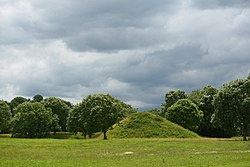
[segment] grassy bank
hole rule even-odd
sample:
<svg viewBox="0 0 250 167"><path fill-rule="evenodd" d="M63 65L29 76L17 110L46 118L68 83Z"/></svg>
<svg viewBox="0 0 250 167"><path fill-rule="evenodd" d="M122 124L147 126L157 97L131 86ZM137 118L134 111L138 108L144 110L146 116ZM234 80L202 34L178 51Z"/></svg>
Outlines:
<svg viewBox="0 0 250 167"><path fill-rule="evenodd" d="M233 140L197 139L138 139L108 140L106 141L98 139L87 140L77 139L26 139L0 138L0 166L91 166L95 167L130 166L155 166L153 167L171 166L249 166L250 158L250 142L237 141Z"/></svg>

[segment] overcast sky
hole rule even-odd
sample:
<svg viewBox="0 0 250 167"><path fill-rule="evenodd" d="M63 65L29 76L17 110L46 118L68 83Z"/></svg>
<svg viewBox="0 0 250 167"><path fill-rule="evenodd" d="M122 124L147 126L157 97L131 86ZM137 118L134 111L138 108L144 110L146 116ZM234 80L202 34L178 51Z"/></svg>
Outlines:
<svg viewBox="0 0 250 167"><path fill-rule="evenodd" d="M92 93L109 93L141 110L159 107L163 101L165 93L170 90L181 89L188 93L208 85L219 87L224 83L239 78L246 78L250 70L250 0L107 0L0 0L0 99L9 100L17 96L32 97L38 93L45 97L54 96L66 99L74 103L80 102L83 98Z"/></svg>

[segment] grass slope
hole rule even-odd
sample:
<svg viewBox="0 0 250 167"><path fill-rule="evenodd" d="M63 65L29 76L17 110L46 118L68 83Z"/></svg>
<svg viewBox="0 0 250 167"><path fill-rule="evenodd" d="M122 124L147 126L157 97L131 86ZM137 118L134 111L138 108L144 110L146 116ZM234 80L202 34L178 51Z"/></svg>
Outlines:
<svg viewBox="0 0 250 167"><path fill-rule="evenodd" d="M131 115L114 126L114 129L110 130L108 133L108 137L111 138L191 138L200 137L195 133L190 131L159 116L146 112L139 112L141 113L136 113Z"/></svg>

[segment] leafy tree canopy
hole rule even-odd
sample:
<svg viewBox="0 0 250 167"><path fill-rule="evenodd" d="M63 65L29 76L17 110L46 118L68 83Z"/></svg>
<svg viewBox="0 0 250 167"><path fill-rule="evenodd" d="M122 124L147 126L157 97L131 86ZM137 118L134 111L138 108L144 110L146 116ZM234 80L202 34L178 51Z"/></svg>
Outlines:
<svg viewBox="0 0 250 167"><path fill-rule="evenodd" d="M212 137L213 136L221 136L221 134L217 134L218 129L215 129L212 123L212 116L214 115L215 111L213 103L214 97L217 94L218 90L218 89L213 87L209 85L200 90L192 91L192 93L187 97L191 100L197 105L199 109L203 111L204 116L200 127L199 130L199 134L206 136Z"/></svg>
<svg viewBox="0 0 250 167"><path fill-rule="evenodd" d="M15 113L14 109L18 106L18 105L23 103L29 101L29 100L23 97L18 96L18 97L13 98L10 103L11 110L13 113L14 115Z"/></svg>
<svg viewBox="0 0 250 167"><path fill-rule="evenodd" d="M66 101L59 98L54 97L50 97L43 100L42 103L46 108L50 108L52 111L52 113L57 115L59 119L59 126L61 127L62 131L67 131L67 120L68 114L70 110L70 108L67 102Z"/></svg>
<svg viewBox="0 0 250 167"><path fill-rule="evenodd" d="M193 102L187 99L183 99L179 100L170 107L168 109L166 114L166 118L171 121L180 125L187 129L191 130L196 132L198 129L203 117L203 114Z"/></svg>
<svg viewBox="0 0 250 167"><path fill-rule="evenodd" d="M91 135L91 134L95 132L102 131L104 134L104 139L107 139L106 133L112 126L113 125L124 117L132 113L136 112L136 110L131 107L131 106L124 103L108 94L96 94L94 95L90 95L85 98L82 102L77 105L71 110L68 121L69 129L69 130L74 132L81 131L86 135L87 134Z"/></svg>
<svg viewBox="0 0 250 167"><path fill-rule="evenodd" d="M165 96L165 101L164 105L168 108L169 107L179 100L182 99L188 98L187 97L187 96L185 92L186 91L180 90L173 90L168 92L167 92Z"/></svg>
<svg viewBox="0 0 250 167"><path fill-rule="evenodd" d="M10 107L9 106L5 101L1 100L0 101L0 133L2 133L9 132L10 128L10 121L12 116Z"/></svg>
<svg viewBox="0 0 250 167"><path fill-rule="evenodd" d="M228 136L233 136L238 134L240 129L240 131L243 135L244 140L246 140L247 133L250 127L250 78L249 75L247 79L240 79L232 81L224 85L223 87L215 97L214 103L216 110L215 117L214 121L217 126L223 129L227 132Z"/></svg>
<svg viewBox="0 0 250 167"><path fill-rule="evenodd" d="M16 108L17 113L12 120L12 135L16 135L24 137L44 137L48 135L50 131L52 122L52 114L51 110L47 110L41 103L35 102L34 103L30 102L25 102L21 104Z"/></svg>
<svg viewBox="0 0 250 167"><path fill-rule="evenodd" d="M33 97L33 102L41 102L43 100L43 96L38 94Z"/></svg>
<svg viewBox="0 0 250 167"><path fill-rule="evenodd" d="M81 104L83 103L80 103L76 105L70 110L69 115L67 121L67 130L70 132L74 132L76 134L78 132L83 132L85 135L85 139L86 137L87 131L85 125L86 125L85 121L82 120L82 117L85 118L87 117L81 115L83 115L84 110L85 111Z"/></svg>
<svg viewBox="0 0 250 167"><path fill-rule="evenodd" d="M182 99L186 99L187 97L186 93L184 92L186 91L180 90L172 90L168 92L165 95L165 100L163 104L162 105L163 108L162 109L159 115L163 117L165 117L166 113L168 108L170 107L179 100Z"/></svg>

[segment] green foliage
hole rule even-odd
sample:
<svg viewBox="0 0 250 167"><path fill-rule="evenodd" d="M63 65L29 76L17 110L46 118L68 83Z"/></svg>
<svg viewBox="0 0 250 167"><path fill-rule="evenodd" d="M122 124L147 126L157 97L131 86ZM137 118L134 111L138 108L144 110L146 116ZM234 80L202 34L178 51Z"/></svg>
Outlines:
<svg viewBox="0 0 250 167"><path fill-rule="evenodd" d="M246 136L248 131L250 127L250 101L249 103L250 95L250 79L248 78L246 79L240 79L233 81L229 82L229 83L224 85L223 87L215 97L214 104L216 108L215 118L214 120L216 125L221 128L225 130L229 137L230 136L238 135L240 130L243 134L244 139L246 140Z"/></svg>
<svg viewBox="0 0 250 167"><path fill-rule="evenodd" d="M17 113L12 120L12 135L16 136L27 137L43 137L47 136L50 131L51 126L52 122L52 113L51 111L46 109L42 104L37 102L33 103L29 102L25 102L21 104L16 108Z"/></svg>
<svg viewBox="0 0 250 167"><path fill-rule="evenodd" d="M52 122L51 126L52 128L51 129L54 133L54 135L57 131L61 131L61 128L59 124L59 118L57 114L53 114L52 118Z"/></svg>
<svg viewBox="0 0 250 167"><path fill-rule="evenodd" d="M136 113L132 114L126 118L115 125L112 130L109 131L108 134L111 138L189 138L198 137L198 135L186 129L182 128L182 127L167 120L162 117L146 112L138 112L140 113Z"/></svg>
<svg viewBox="0 0 250 167"><path fill-rule="evenodd" d="M201 124L198 131L199 133L200 134L204 136L215 137L219 137L223 134L216 132L220 129L216 129L212 123L212 116L214 115L215 111L213 103L214 97L217 94L218 90L218 89L211 86L207 86L203 88L204 89L193 91L188 97L189 99L195 103L202 112L203 112L204 116L202 120Z"/></svg>
<svg viewBox="0 0 250 167"><path fill-rule="evenodd" d="M67 123L67 127L69 132L74 132L75 134L78 132L82 132L84 136L85 140L87 134L91 137L93 133L97 131L97 127L96 129L97 124L95 124L94 115L89 112L86 107L84 101L82 101L82 102L74 106L72 110L70 111Z"/></svg>
<svg viewBox="0 0 250 167"><path fill-rule="evenodd" d="M203 114L193 102L187 99L183 99L179 100L170 107L168 109L166 114L166 118L171 121L180 125L192 131L197 132L203 117Z"/></svg>
<svg viewBox="0 0 250 167"><path fill-rule="evenodd" d="M85 124L80 122L82 112L80 112L84 110L81 110L80 104L78 104L76 105L70 110L69 115L67 119L67 130L70 132L74 132L76 134L78 132L86 132L85 128L82 127L84 126L80 126Z"/></svg>
<svg viewBox="0 0 250 167"><path fill-rule="evenodd" d="M41 95L35 95L33 98L33 102L41 102L43 100L43 96Z"/></svg>
<svg viewBox="0 0 250 167"><path fill-rule="evenodd" d="M115 106L118 110L118 121L119 121L128 116L134 113L138 112L138 110L137 110L130 105L125 103L118 99L114 98L113 98Z"/></svg>
<svg viewBox="0 0 250 167"><path fill-rule="evenodd" d="M46 108L50 108L52 111L52 113L58 115L59 121L59 126L61 127L62 131L67 131L67 119L70 109L70 108L66 101L63 100L59 98L54 97L50 97L45 99L42 101L42 103Z"/></svg>
<svg viewBox="0 0 250 167"><path fill-rule="evenodd" d="M104 139L107 139L106 133L109 129L114 124L119 120L119 112L122 109L120 104L116 102L118 101L111 96L112 95L106 94L96 94L94 95L90 95L85 99L83 101L85 108L85 110L89 112L89 117L87 117L91 119L90 123L91 121L92 125L94 123L93 127L95 132L100 131L102 131L104 134Z"/></svg>
<svg viewBox="0 0 250 167"><path fill-rule="evenodd" d="M18 105L28 101L29 100L23 97L15 97L15 98L11 100L10 104L11 110L13 114L16 114L15 109Z"/></svg>
<svg viewBox="0 0 250 167"><path fill-rule="evenodd" d="M169 107L171 106L176 102L181 99L186 99L187 97L187 96L183 90L174 90L167 92L165 96L165 101L164 106L168 108Z"/></svg>
<svg viewBox="0 0 250 167"><path fill-rule="evenodd" d="M10 121L12 116L11 111L9 106L5 101L1 100L0 101L0 133L4 133L9 132L10 128Z"/></svg>
<svg viewBox="0 0 250 167"><path fill-rule="evenodd" d="M160 116L164 117L166 113L168 108L170 107L179 100L182 99L186 99L187 97L186 93L184 92L186 91L180 90L173 90L168 92L167 92L165 96L165 100L163 104L162 105L163 109L161 111Z"/></svg>
<svg viewBox="0 0 250 167"><path fill-rule="evenodd" d="M107 138L106 133L109 129L114 124L124 117L132 113L136 112L131 106L124 103L108 94L96 94L94 95L90 95L86 97L83 101L74 107L71 111L69 115L68 122L68 130L71 132L83 132L86 139L86 135L87 133L90 137L93 133L101 131L104 133L104 139L106 139Z"/></svg>

